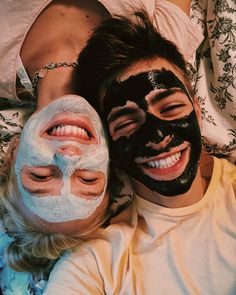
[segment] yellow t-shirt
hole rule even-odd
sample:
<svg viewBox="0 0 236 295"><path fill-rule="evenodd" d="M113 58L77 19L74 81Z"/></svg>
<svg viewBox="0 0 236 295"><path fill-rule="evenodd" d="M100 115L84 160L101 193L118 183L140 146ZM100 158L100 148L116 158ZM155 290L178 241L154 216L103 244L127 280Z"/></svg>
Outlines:
<svg viewBox="0 0 236 295"><path fill-rule="evenodd" d="M45 294L93 294L152 295L156 294L165 295L173 294L228 295L236 295L236 202L235 198L236 182L236 167L225 160L214 158L213 173L207 190L203 198L196 204L186 207L174 209L166 208L149 202L139 197L136 198L136 202L121 214L116 221L106 229L99 232L96 238L74 249L59 260L51 274Z"/></svg>

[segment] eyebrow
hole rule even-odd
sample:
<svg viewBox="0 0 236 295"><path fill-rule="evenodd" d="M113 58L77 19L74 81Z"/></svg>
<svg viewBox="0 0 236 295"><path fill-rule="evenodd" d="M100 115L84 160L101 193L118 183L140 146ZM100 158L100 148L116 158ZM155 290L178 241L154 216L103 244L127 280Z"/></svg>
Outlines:
<svg viewBox="0 0 236 295"><path fill-rule="evenodd" d="M32 190L26 187L23 187L30 192L32 194L43 194L48 193L48 190L42 189L32 189Z"/></svg>
<svg viewBox="0 0 236 295"><path fill-rule="evenodd" d="M96 192L84 191L79 191L79 194L84 195L82 196L96 197L100 196L103 192L104 190L104 188Z"/></svg>
<svg viewBox="0 0 236 295"><path fill-rule="evenodd" d="M155 94L154 94L152 98L151 97L149 102L152 104L154 104L159 101L173 94L175 94L179 92L183 93L183 94L187 95L186 91L185 91L180 88L176 88L172 89L167 89L159 93Z"/></svg>
<svg viewBox="0 0 236 295"><path fill-rule="evenodd" d="M113 114L110 115L108 119L108 124L112 121L116 120L119 117L123 115L129 114L133 114L137 112L137 109L136 109L129 107L125 107L117 111Z"/></svg>

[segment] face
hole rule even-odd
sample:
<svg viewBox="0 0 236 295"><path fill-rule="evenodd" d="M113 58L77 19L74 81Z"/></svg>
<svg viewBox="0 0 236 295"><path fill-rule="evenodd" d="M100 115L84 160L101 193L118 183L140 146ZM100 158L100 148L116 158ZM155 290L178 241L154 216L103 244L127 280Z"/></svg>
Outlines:
<svg viewBox="0 0 236 295"><path fill-rule="evenodd" d="M118 161L124 170L133 178L144 185L151 190L165 196L175 196L187 192L196 176L199 158L201 151L201 138L197 115L194 109L194 104L184 84L180 73L166 61L162 59L157 59L149 62L141 62L134 65L120 74L108 89L102 103L104 114L109 126L109 130L112 140L111 150L115 151Z"/></svg>
<svg viewBox="0 0 236 295"><path fill-rule="evenodd" d="M107 145L101 122L95 110L81 97L73 95L67 95L55 101L31 117L27 122L22 133L16 157L15 170L18 190L24 207L31 213L47 223L60 224L64 222L87 221L90 217L94 217L97 211L104 203L105 194L107 183L109 158Z"/></svg>

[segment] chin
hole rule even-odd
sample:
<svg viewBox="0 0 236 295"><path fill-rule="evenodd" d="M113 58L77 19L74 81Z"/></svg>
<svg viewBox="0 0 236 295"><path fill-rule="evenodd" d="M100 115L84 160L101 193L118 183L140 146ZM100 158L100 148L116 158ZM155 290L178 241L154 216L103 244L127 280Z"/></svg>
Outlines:
<svg viewBox="0 0 236 295"><path fill-rule="evenodd" d="M189 191L196 176L197 175L198 165L192 165L189 163L184 171L178 178L171 180L162 181L158 181L154 179L149 176L143 174L135 177L134 178L143 184L149 189L154 192L167 197L171 197L187 193Z"/></svg>

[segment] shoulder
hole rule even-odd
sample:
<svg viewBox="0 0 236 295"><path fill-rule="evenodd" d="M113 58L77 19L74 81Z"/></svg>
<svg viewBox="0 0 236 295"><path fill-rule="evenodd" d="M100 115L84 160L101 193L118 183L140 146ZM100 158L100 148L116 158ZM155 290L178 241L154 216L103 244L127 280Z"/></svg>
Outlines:
<svg viewBox="0 0 236 295"><path fill-rule="evenodd" d="M211 189L216 188L215 195L217 195L220 197L217 199L224 201L227 206L227 210L228 210L232 207L235 212L236 206L235 208L236 190L236 166L227 160L222 158L218 158L214 157L214 162L212 176L210 185Z"/></svg>
<svg viewBox="0 0 236 295"><path fill-rule="evenodd" d="M236 179L236 165L235 165L227 160L228 159L220 158L215 158L214 156L214 170L217 169L220 171L223 179L232 183L235 185Z"/></svg>
<svg viewBox="0 0 236 295"><path fill-rule="evenodd" d="M107 228L97 230L90 239L83 242L79 245L68 251L60 258L54 267L50 275L49 280L45 294L54 294L55 290L59 289L59 294L65 294L70 291L68 294L76 294L76 292L87 294L104 294L103 290L104 284L103 278L109 278L111 275L111 267L116 270L123 269L124 265L124 257L126 257L128 248L136 227L137 217L137 213L135 208L135 204L132 204L114 218L111 223Z"/></svg>
<svg viewBox="0 0 236 295"><path fill-rule="evenodd" d="M40 13L46 5L48 5L50 1L44 0L39 1L37 0L33 0L29 2L28 0L17 1L13 0L1 0L0 20L1 34L0 57L1 55L0 64L0 68L3 69L0 74L0 81L1 85L0 92L0 97L7 98L11 100L18 100L16 96L15 89L15 81L18 57L25 36L30 29L35 20Z"/></svg>
<svg viewBox="0 0 236 295"><path fill-rule="evenodd" d="M74 294L101 294L96 290L102 288L103 284L101 275L99 269L98 261L100 256L95 252L100 245L96 245L93 249L93 242L90 241L78 246L71 250L66 252L57 262L54 266L50 274L49 278L44 294L49 295L49 294L53 295L55 294L59 295ZM106 262L109 263L107 249L104 246L103 251L105 256ZM97 251L102 253L101 249Z"/></svg>

